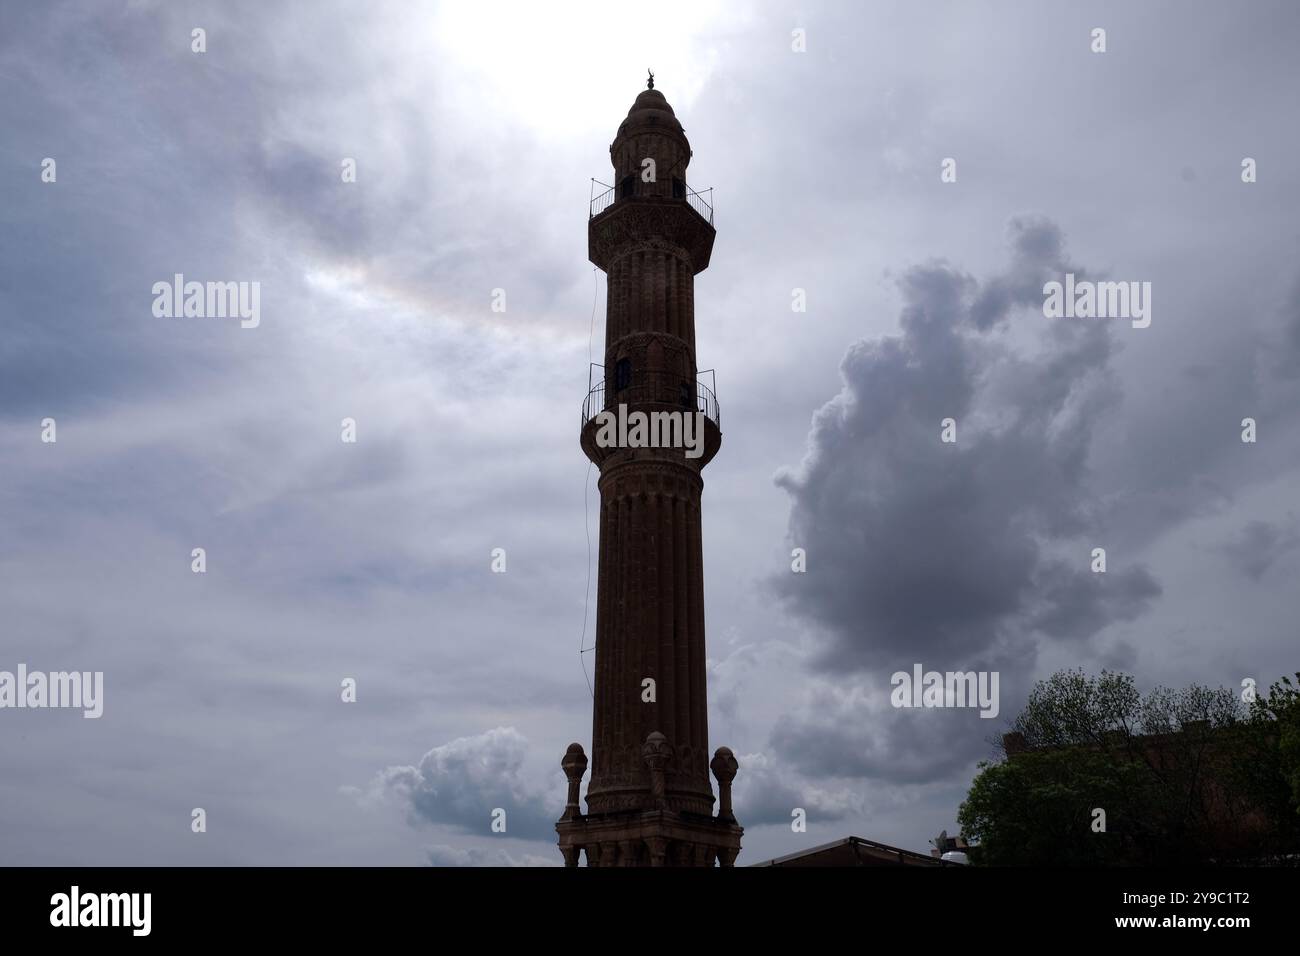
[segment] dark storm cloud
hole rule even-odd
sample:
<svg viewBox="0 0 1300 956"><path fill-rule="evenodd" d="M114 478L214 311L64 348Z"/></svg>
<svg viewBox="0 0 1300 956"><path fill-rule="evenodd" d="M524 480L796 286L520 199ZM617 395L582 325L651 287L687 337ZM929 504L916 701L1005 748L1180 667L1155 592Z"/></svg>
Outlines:
<svg viewBox="0 0 1300 956"><path fill-rule="evenodd" d="M1034 576L1035 606L1027 618L1030 629L1044 634L1083 641L1115 622L1135 620L1161 592L1160 586L1145 566L1108 571L1106 575L1079 572L1076 566L1058 560L1043 563Z"/></svg>
<svg viewBox="0 0 1300 956"><path fill-rule="evenodd" d="M1300 547L1300 524L1292 517L1286 520L1275 523L1260 521L1251 521L1232 539L1220 546L1221 551L1235 568L1251 580L1259 581L1278 560Z"/></svg>
<svg viewBox="0 0 1300 956"><path fill-rule="evenodd" d="M1300 379L1300 275L1297 276L1282 305L1280 312L1281 323L1278 332L1260 353L1262 375L1288 380Z"/></svg>
<svg viewBox="0 0 1300 956"><path fill-rule="evenodd" d="M1043 319L1043 284L1069 271L1082 278L1086 270L1067 261L1060 228L1044 218L1014 218L1008 226L1010 264L982 282L941 261L912 268L900 276L900 335L853 344L842 363L843 391L816 414L801 469L777 475L791 499L790 544L807 549L808 571L774 578L776 593L796 616L814 623L825 642L811 660L813 667L863 691L838 701L819 696L816 707L780 717L769 740L778 758L809 777L854 777L917 784L949 777L987 754L1001 724L970 709L928 710L882 707L894 670L998 671L1000 707L1009 709L1023 698L1042 640L1081 644L1113 624L1138 618L1161 590L1145 566L1111 562L1105 574L1094 573L1089 562L1097 541L1088 455L1099 420L1121 398L1109 365L1117 345L1105 323ZM956 420L957 443L940 442L941 422Z"/></svg>
<svg viewBox="0 0 1300 956"><path fill-rule="evenodd" d="M1112 332L1104 323L1043 319L1041 312L1043 282L1078 269L1065 262L1059 228L1044 220L1016 219L1010 223L1011 263L1005 272L981 283L943 262L917 266L901 276L901 335L854 344L842 362L843 391L816 414L805 460L797 472L783 472L776 478L792 499L790 542L808 551L808 573L780 575L773 584L792 611L820 625L829 640L816 663L825 670L893 669L913 660L951 670L996 657L1000 641L1025 632L1074 641L1086 639L1114 621L1132 619L1160 589L1144 567L1111 567L1104 578L1090 571L1087 453L1098 417L1118 395L1106 367L1113 350ZM1018 314L1045 339L1041 352L1025 360L999 335ZM941 422L956 419L957 443L940 442ZM1054 538L1065 539L1065 557L1054 557L1048 548Z"/></svg>
<svg viewBox="0 0 1300 956"><path fill-rule="evenodd" d="M964 768L991 749L984 744L996 728L994 721L983 721L974 713L908 710L874 713L862 705L838 704L822 710L815 718L787 714L778 720L772 730L771 746L785 764L814 780L823 776L887 780L892 785L916 784L944 778Z"/></svg>

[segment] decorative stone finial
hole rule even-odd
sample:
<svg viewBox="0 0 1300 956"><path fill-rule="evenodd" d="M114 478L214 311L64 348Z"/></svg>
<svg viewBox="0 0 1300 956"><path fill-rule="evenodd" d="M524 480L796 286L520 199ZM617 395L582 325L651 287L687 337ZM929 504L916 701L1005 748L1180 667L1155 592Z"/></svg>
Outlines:
<svg viewBox="0 0 1300 956"><path fill-rule="evenodd" d="M561 820L572 819L581 816L579 801L579 790L582 778L588 766L588 761L581 745L575 742L570 744L561 762L561 766L568 780L568 794L566 808Z"/></svg>
<svg viewBox="0 0 1300 956"><path fill-rule="evenodd" d="M648 68L648 76L647 89L654 89L654 75L652 71Z"/></svg>
<svg viewBox="0 0 1300 956"><path fill-rule="evenodd" d="M737 772L739 765L732 751L726 747L719 747L709 765L719 785L719 807L718 820L734 822L735 818L732 809L731 786Z"/></svg>

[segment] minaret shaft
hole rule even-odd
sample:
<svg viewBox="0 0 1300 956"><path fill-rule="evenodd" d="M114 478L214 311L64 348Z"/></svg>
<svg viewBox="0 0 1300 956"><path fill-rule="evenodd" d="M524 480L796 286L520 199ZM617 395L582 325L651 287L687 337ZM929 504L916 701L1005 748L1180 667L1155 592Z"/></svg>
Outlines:
<svg viewBox="0 0 1300 956"><path fill-rule="evenodd" d="M600 546L597 611L592 779L586 796L590 811L651 808L649 775L640 750L648 734L659 731L675 748L666 772L669 806L697 813L711 813L713 798L708 776L708 738L705 681L702 554L700 524L700 479L690 469L666 461L644 460L611 467L601 477Z"/></svg>

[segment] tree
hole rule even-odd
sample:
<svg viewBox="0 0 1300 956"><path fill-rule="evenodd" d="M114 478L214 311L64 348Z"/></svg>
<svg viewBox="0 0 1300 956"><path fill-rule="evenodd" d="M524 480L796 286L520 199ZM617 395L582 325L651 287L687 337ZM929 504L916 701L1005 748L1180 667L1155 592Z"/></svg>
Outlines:
<svg viewBox="0 0 1300 956"><path fill-rule="evenodd" d="M983 762L958 815L975 863L999 865L1168 865L1276 857L1300 846L1300 691L1286 680L1246 708L1231 691L1194 685L1181 690L1158 687L1142 696L1131 676L1103 671L1099 678L1065 670L1036 685L1004 741L1002 762Z"/></svg>
<svg viewBox="0 0 1300 956"><path fill-rule="evenodd" d="M1257 816L1261 834L1270 855L1294 854L1300 847L1300 686L1300 673L1296 673L1297 683L1286 677L1272 685L1267 695L1260 695L1250 702L1247 720L1239 727L1233 741L1232 786L1241 795L1246 812Z"/></svg>

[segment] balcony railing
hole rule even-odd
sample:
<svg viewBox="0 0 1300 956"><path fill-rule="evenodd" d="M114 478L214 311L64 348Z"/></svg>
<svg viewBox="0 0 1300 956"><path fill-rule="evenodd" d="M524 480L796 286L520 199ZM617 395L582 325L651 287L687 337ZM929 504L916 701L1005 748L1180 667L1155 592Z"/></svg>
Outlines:
<svg viewBox="0 0 1300 956"><path fill-rule="evenodd" d="M608 187L605 191L591 199L589 218L593 218L611 205L614 201L615 187ZM595 185L605 185L593 179L592 182L592 187L593 193Z"/></svg>
<svg viewBox="0 0 1300 956"><path fill-rule="evenodd" d="M628 176L619 186L609 186L599 181L592 179L589 219L597 216L622 199L645 196L683 200L711 225L713 225L712 187L702 192L697 192L682 180L674 179L671 185L671 196L665 196L659 183L643 183L639 176ZM594 192L596 185L606 187L599 195Z"/></svg>
<svg viewBox="0 0 1300 956"><path fill-rule="evenodd" d="M687 201L711 226L713 223L713 208L710 202L705 199L703 195L687 187ZM710 200L712 197L712 186L707 190Z"/></svg>
<svg viewBox="0 0 1300 956"><path fill-rule="evenodd" d="M632 372L628 383L622 389L615 389L604 380L590 387L583 406L581 423L583 427L600 412L605 410L616 411L619 403L644 410L680 410L701 412L720 429L720 410L714 389L706 385L702 379L706 375L716 388L714 369L697 372L693 386L688 378L665 372ZM593 364L593 370L602 368Z"/></svg>

